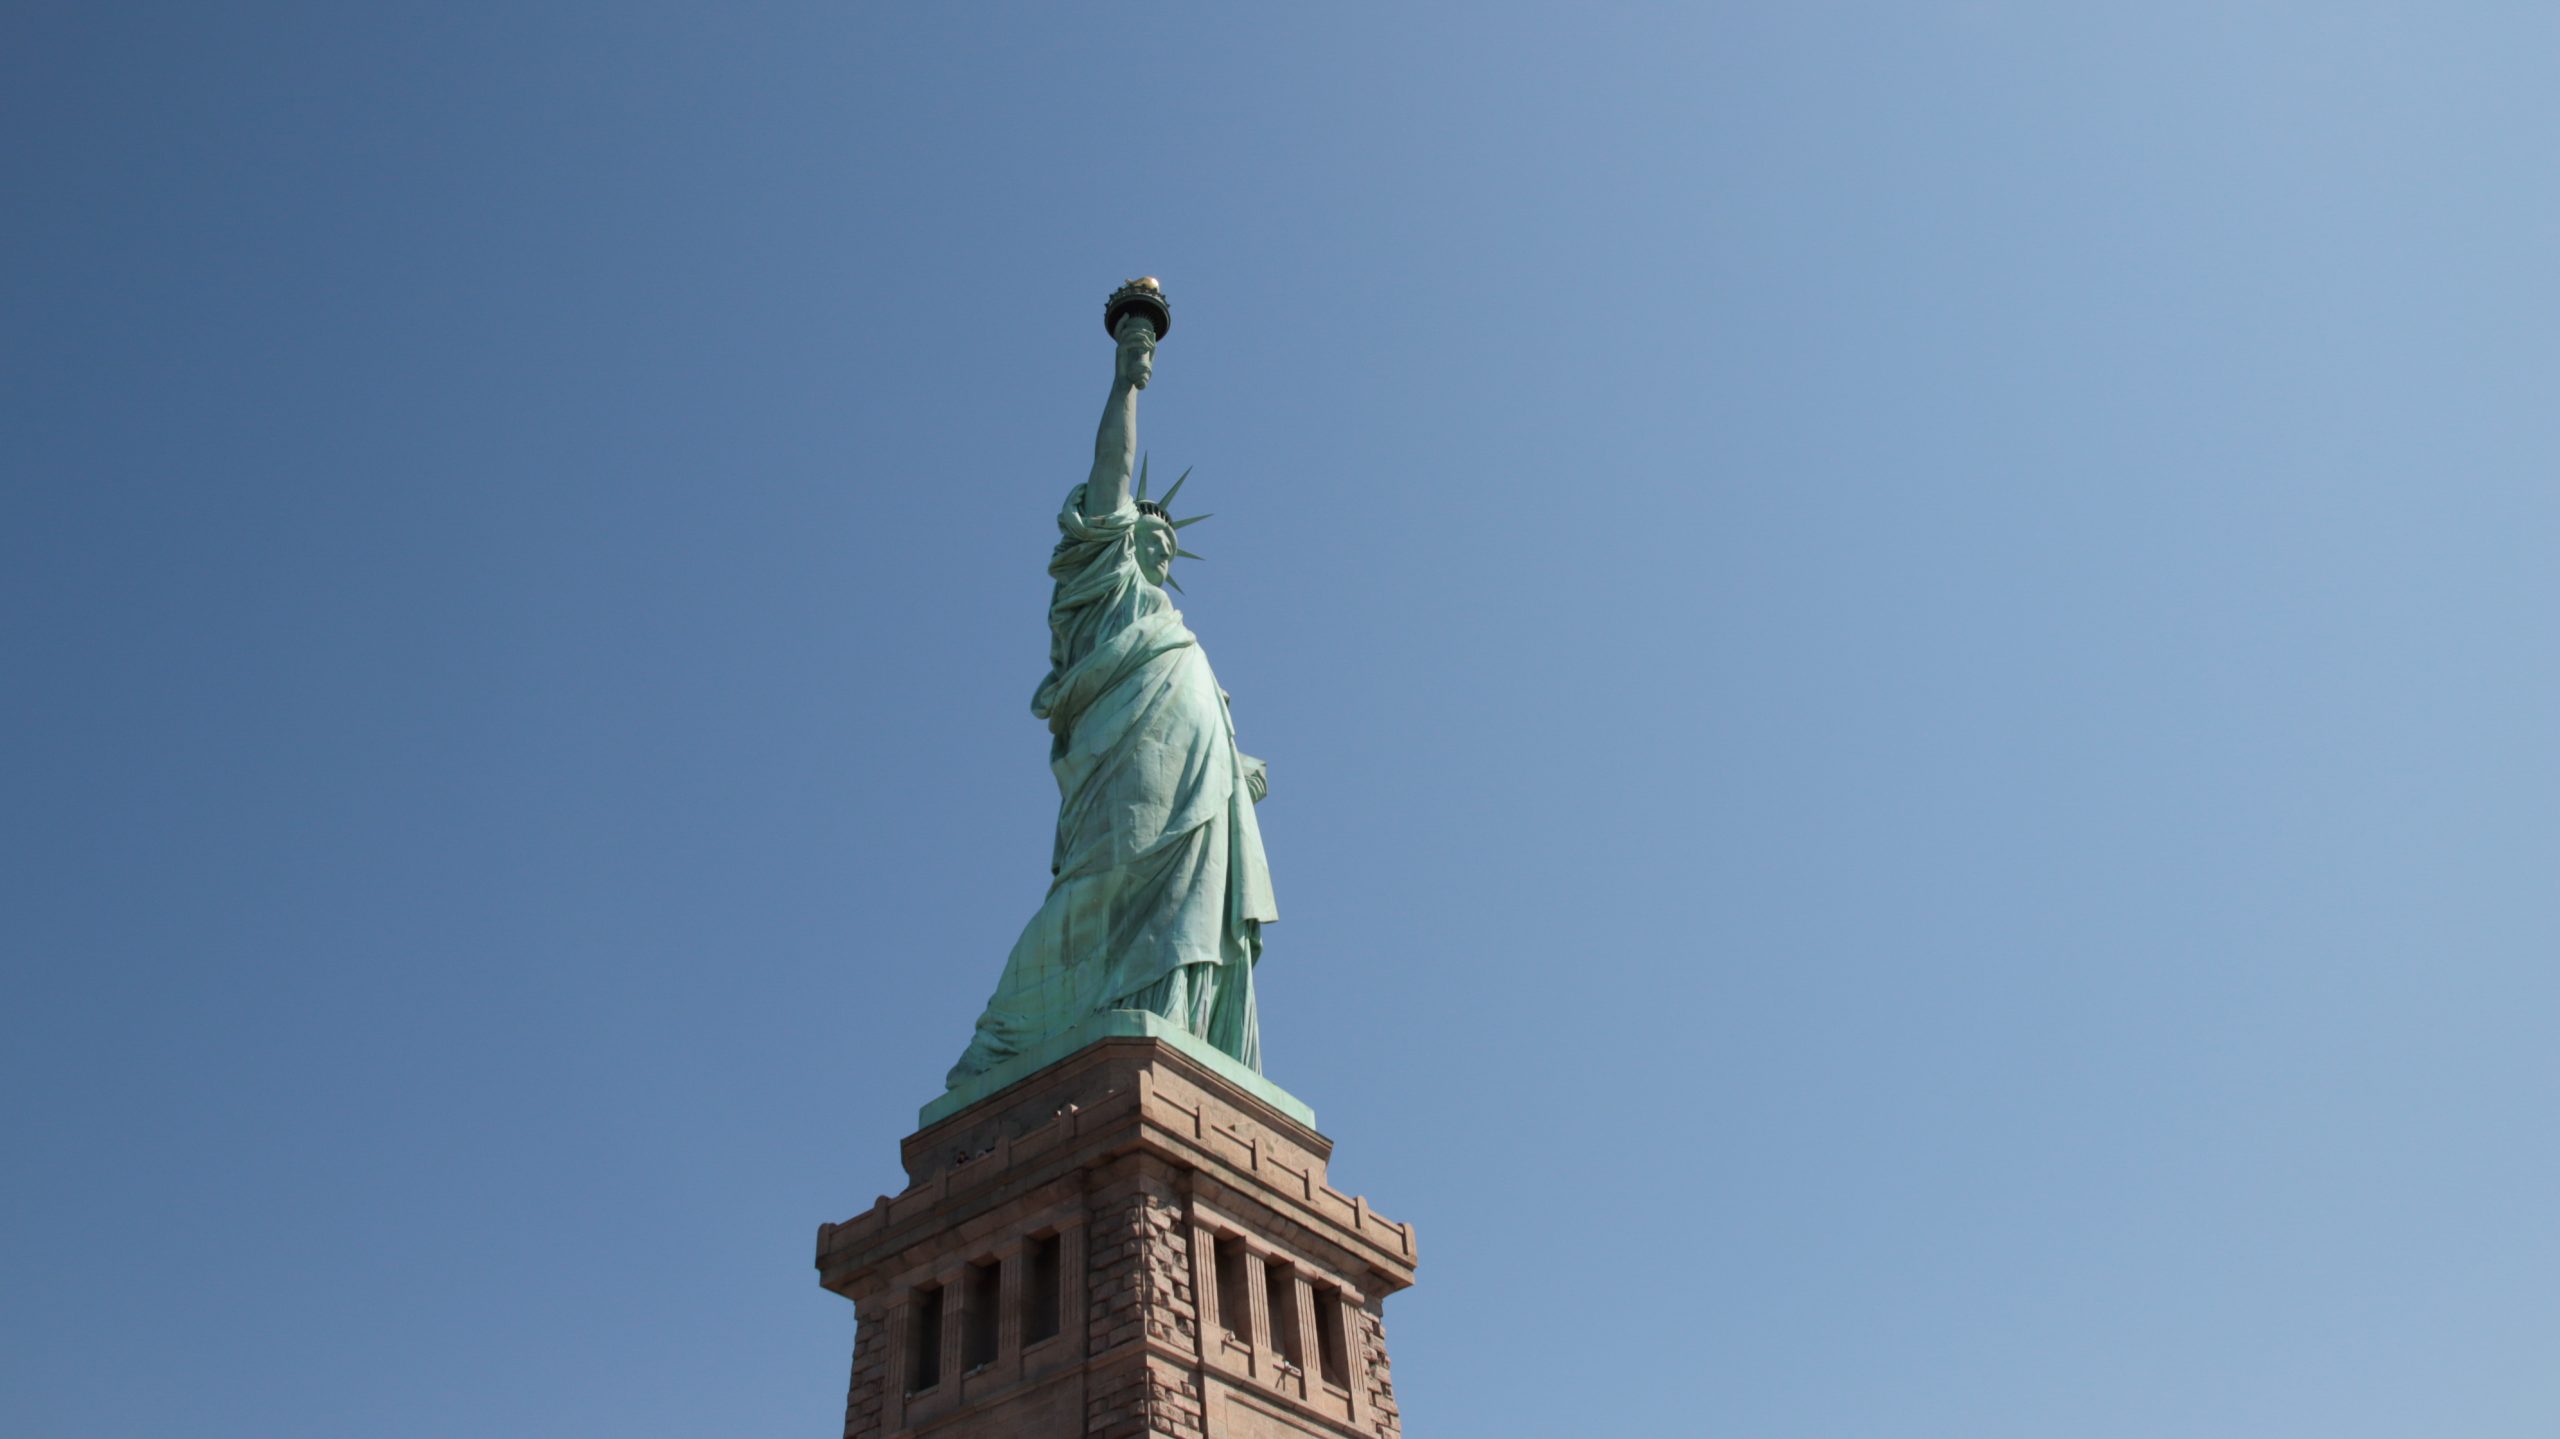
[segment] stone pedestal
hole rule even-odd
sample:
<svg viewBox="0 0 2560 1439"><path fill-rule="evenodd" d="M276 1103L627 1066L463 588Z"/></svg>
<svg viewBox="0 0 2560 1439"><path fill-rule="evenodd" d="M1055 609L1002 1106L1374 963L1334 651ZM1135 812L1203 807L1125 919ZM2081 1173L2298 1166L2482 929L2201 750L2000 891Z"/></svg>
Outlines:
<svg viewBox="0 0 2560 1439"><path fill-rule="evenodd" d="M922 1128L902 1144L909 1188L845 1222L820 1227L816 1260L822 1285L856 1303L858 1323L845 1430L847 1439L933 1436L937 1439L1124 1439L1161 1435L1232 1439L1314 1436L1396 1439L1400 1433L1383 1334L1381 1302L1414 1278L1414 1233L1326 1184L1330 1142L1277 1104L1165 1037L1106 1037Z"/></svg>

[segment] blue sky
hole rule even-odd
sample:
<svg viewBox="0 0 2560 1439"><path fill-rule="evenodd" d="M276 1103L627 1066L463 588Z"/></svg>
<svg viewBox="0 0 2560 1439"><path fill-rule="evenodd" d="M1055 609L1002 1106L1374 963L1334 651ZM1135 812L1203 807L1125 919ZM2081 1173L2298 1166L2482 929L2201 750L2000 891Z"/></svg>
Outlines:
<svg viewBox="0 0 2560 1439"><path fill-rule="evenodd" d="M38 1436L816 1435L838 1424L853 1315L808 1269L815 1226L869 1205L1042 891L1054 794L1028 696L1045 663L1043 560L1109 378L1098 302L1124 275L1161 275L1179 312L1142 420L1158 464L1197 467L1185 606L1274 781L1263 815L1281 906L1260 973L1267 1066L1338 1142L1335 1182L1420 1227L1423 1277L1387 1311L1408 1432L1441 1435L2546 1436L2560 1429L2560 565L2560 19L2543 6L94 6L22 3L0 21L0 778L2 1431Z"/></svg>

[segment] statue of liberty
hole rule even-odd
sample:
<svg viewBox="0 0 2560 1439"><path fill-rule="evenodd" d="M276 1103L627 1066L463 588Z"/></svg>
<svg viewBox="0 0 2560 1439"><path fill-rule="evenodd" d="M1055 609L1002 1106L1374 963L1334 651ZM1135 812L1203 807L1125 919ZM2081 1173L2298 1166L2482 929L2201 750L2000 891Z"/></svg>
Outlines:
<svg viewBox="0 0 2560 1439"><path fill-rule="evenodd" d="M947 1078L953 1087L1103 1011L1132 1010L1158 1015L1260 1072L1253 982L1262 925L1277 916L1254 807L1265 792L1265 766L1238 751L1229 707L1201 647L1166 594L1180 549L1178 531L1206 516L1175 520L1168 509L1188 473L1154 500L1137 453L1136 396L1151 380L1154 351L1172 320L1160 288L1150 279L1129 282L1111 296L1104 315L1118 352L1089 477L1070 491L1056 521L1062 534L1050 557L1050 669L1033 696L1032 713L1047 721L1060 800L1047 897L1018 938L966 1051Z"/></svg>

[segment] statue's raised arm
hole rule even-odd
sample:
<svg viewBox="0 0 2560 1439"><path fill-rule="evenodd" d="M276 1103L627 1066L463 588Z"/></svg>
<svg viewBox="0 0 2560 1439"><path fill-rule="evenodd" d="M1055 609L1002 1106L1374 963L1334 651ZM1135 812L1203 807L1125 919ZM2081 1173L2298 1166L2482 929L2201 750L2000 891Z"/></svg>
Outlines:
<svg viewBox="0 0 2560 1439"><path fill-rule="evenodd" d="M1149 278L1127 282L1113 297L1106 314L1116 346L1113 381L1096 437L1093 465L1087 481L1083 510L1088 517L1100 518L1117 512L1130 498L1130 487L1137 456L1137 394L1149 384L1157 341L1169 329L1170 311L1155 280Z"/></svg>
<svg viewBox="0 0 2560 1439"><path fill-rule="evenodd" d="M1137 393L1149 383L1157 335L1146 319L1133 315L1122 318L1116 334L1117 350L1110 393L1098 428L1093 463L1087 483L1083 508L1088 517L1099 518L1112 514L1128 502L1137 451Z"/></svg>

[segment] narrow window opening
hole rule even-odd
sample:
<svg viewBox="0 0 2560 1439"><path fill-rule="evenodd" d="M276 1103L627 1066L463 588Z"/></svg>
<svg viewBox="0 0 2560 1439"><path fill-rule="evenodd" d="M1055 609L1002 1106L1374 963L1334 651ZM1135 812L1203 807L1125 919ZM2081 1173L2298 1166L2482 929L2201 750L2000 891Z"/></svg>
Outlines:
<svg viewBox="0 0 2560 1439"><path fill-rule="evenodd" d="M997 1351L1001 1298L1001 1262L991 1261L968 1266L963 1329L963 1370L972 1371L994 1361Z"/></svg>
<svg viewBox="0 0 2560 1439"><path fill-rule="evenodd" d="M1026 1345L1057 1336L1061 1325L1061 1238L1057 1233L1033 1238L1026 1247L1026 1271L1022 1292L1023 1299L1022 1334Z"/></svg>
<svg viewBox="0 0 2560 1439"><path fill-rule="evenodd" d="M908 1386L909 1392L921 1392L935 1387L940 1382L942 1363L941 1347L944 1297L943 1289L937 1285L915 1290L910 1301L909 1363Z"/></svg>
<svg viewBox="0 0 2560 1439"><path fill-rule="evenodd" d="M1218 1235L1214 1241L1216 1288L1220 1325L1231 1338L1248 1342L1250 1328L1246 1254L1242 1240L1236 1236Z"/></svg>
<svg viewBox="0 0 2560 1439"><path fill-rule="evenodd" d="M1320 1376L1325 1383L1344 1388L1349 1387L1347 1346L1343 1322L1343 1303L1340 1291L1332 1285L1316 1285L1313 1293L1319 1353Z"/></svg>
<svg viewBox="0 0 2560 1439"><path fill-rule="evenodd" d="M1292 1265L1276 1261L1267 1261L1266 1269L1267 1313L1273 1333L1273 1348L1285 1362L1303 1367L1304 1359L1299 1335L1296 1271Z"/></svg>

